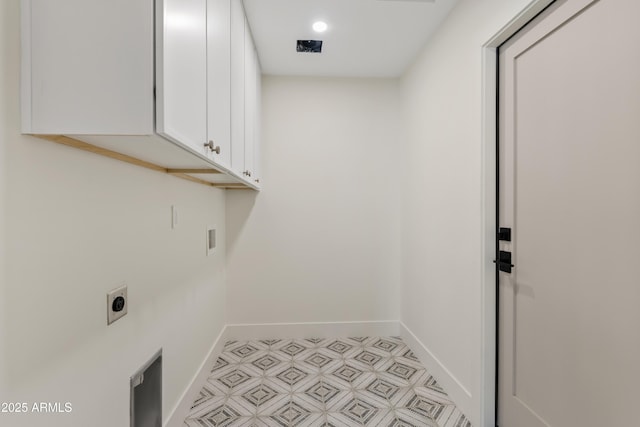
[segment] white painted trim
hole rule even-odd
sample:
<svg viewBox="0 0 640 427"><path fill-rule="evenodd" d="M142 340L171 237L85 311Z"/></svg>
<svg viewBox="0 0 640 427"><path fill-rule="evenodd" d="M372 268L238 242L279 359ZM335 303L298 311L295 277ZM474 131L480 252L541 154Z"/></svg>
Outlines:
<svg viewBox="0 0 640 427"><path fill-rule="evenodd" d="M211 368L219 356L224 351L224 346L227 341L227 326L225 326L220 333L214 342L210 350L189 384L167 418L164 427L183 427L184 421L189 413L192 404L197 397L204 384L209 376Z"/></svg>
<svg viewBox="0 0 640 427"><path fill-rule="evenodd" d="M227 325L227 339L236 340L269 339L299 339L315 337L319 338L332 337L367 336L397 336L400 332L399 320L391 321L363 321L329 322L251 324L237 324Z"/></svg>
<svg viewBox="0 0 640 427"><path fill-rule="evenodd" d="M497 47L485 47L482 56L483 78L482 96L483 102L482 156L483 162L481 169L482 201L482 216L483 232L481 238L481 275L482 285L480 290L481 294L480 351L480 390L482 390L480 397L480 422L485 426L495 426L495 381L496 311L497 307L495 283L495 267L492 261L495 255L496 231L495 223L496 211L495 207L496 199L496 160L495 143L497 134L495 125L496 121L497 65Z"/></svg>
<svg viewBox="0 0 640 427"><path fill-rule="evenodd" d="M565 0L532 0L524 9L510 20L487 41L483 46L485 48L496 48L499 46L513 35L532 19L552 3L556 1L567 1Z"/></svg>
<svg viewBox="0 0 640 427"><path fill-rule="evenodd" d="M32 133L32 71L31 62L32 42L31 33L33 30L31 23L31 0L22 0L21 3L21 129L22 133Z"/></svg>
<svg viewBox="0 0 640 427"><path fill-rule="evenodd" d="M461 412L465 414L469 414L473 413L474 405L474 400L472 394L456 377L408 327L403 322L399 322L401 330L400 335L405 343L414 353L427 370L445 390Z"/></svg>
<svg viewBox="0 0 640 427"><path fill-rule="evenodd" d="M494 34L482 47L482 163L481 170L482 200L481 221L483 225L481 240L482 261L480 274L482 282L481 291L481 331L480 356L481 364L480 427L492 427L496 426L495 402L496 314L497 306L495 284L495 267L492 262L495 255L495 243L496 233L495 218L496 212L495 208L496 156L495 148L496 136L496 128L497 60L497 48L555 0L533 0L519 13ZM448 390L447 384L443 383L444 388ZM460 402L460 409L465 411ZM453 399L458 403L451 392Z"/></svg>

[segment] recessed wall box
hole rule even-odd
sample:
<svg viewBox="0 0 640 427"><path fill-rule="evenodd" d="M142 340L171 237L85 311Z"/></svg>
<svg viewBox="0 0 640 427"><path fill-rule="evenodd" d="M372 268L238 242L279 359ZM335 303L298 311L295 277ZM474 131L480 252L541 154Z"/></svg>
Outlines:
<svg viewBox="0 0 640 427"><path fill-rule="evenodd" d="M206 239L207 245L207 255L209 255L213 253L215 249L216 245L216 228L213 226L209 226L211 227L207 227Z"/></svg>

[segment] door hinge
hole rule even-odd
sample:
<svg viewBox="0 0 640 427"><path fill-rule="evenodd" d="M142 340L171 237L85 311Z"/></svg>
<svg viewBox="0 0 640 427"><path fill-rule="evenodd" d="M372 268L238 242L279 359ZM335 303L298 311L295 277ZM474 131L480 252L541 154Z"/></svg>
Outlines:
<svg viewBox="0 0 640 427"><path fill-rule="evenodd" d="M498 256L498 260L493 261L498 267L499 271L502 271L507 273L511 273L514 266L512 263L512 256L511 252L500 250Z"/></svg>

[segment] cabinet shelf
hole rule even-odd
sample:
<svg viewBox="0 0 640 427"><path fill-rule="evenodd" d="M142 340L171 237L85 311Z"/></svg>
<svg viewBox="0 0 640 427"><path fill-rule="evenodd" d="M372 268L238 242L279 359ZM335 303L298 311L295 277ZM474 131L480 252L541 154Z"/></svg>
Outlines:
<svg viewBox="0 0 640 427"><path fill-rule="evenodd" d="M259 190L257 183L253 183L242 178L235 172L215 164L179 146L175 146L170 142L156 135L146 136L99 136L87 135L75 136L38 134L32 136L120 161L201 184L218 188L233 189L248 189ZM84 141L99 141L97 146ZM154 155L148 156L149 148L153 149Z"/></svg>

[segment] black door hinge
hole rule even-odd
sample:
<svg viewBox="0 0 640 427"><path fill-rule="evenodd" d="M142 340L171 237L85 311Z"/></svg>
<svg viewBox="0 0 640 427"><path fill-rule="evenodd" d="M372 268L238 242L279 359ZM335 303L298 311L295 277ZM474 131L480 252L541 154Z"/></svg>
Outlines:
<svg viewBox="0 0 640 427"><path fill-rule="evenodd" d="M498 260L493 261L497 265L499 270L507 273L511 273L514 266L512 263L512 256L511 252L500 250L498 256Z"/></svg>

